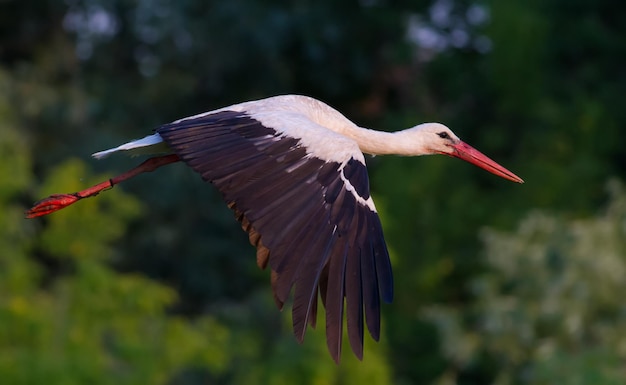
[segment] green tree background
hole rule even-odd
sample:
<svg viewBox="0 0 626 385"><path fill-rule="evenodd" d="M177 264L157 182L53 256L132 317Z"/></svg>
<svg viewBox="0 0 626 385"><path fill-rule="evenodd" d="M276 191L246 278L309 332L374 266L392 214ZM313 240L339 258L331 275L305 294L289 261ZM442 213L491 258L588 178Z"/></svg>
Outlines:
<svg viewBox="0 0 626 385"><path fill-rule="evenodd" d="M620 181L625 177L623 94L626 90L625 3L606 0L563 0L479 2L457 0L401 1L233 1L94 0L32 1L2 0L0 8L0 379L6 384L241 384L247 383L288 384L617 384L626 383L623 290L626 280L626 193ZM135 165L139 160L117 157L96 163L89 154L141 136L165 122L232 103L282 93L303 93L326 101L363 126L396 131L425 121L439 121L526 180L521 187L445 157L406 158L386 157L368 158L373 194L380 211L394 266L396 295L394 303L384 307L381 343L367 339L363 363L346 350L338 367L325 351L324 330L309 331L302 347L292 337L290 311L278 312L272 302L267 272L257 270L252 247L216 191L183 165L173 165L140 177L47 218L26 221L22 212L35 200L52 193L76 191Z"/></svg>

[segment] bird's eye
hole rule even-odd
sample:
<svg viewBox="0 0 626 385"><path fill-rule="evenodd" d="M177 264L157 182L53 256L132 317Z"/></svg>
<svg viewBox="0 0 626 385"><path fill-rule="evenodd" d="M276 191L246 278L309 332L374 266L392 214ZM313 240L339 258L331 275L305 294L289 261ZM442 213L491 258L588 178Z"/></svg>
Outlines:
<svg viewBox="0 0 626 385"><path fill-rule="evenodd" d="M438 136L443 139L451 139L451 138L447 132L443 131L444 132L437 133Z"/></svg>

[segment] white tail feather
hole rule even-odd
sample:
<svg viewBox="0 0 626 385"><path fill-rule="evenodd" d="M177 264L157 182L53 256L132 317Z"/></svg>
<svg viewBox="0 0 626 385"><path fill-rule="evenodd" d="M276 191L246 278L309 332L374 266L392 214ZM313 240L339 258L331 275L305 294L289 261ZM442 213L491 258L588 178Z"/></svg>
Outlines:
<svg viewBox="0 0 626 385"><path fill-rule="evenodd" d="M148 154L154 154L158 153L169 152L167 145L163 141L162 137L158 134L155 134L144 137L144 138L126 143L114 148L94 153L92 156L97 159L102 159L115 152L122 151L130 151L131 155Z"/></svg>

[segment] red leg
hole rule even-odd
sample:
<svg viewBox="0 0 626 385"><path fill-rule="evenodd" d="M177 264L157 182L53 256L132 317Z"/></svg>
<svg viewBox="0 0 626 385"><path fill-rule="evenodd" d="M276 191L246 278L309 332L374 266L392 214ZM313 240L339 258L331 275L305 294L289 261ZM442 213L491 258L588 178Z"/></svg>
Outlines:
<svg viewBox="0 0 626 385"><path fill-rule="evenodd" d="M81 191L69 194L54 194L35 203L26 213L26 218L33 218L49 214L64 208L72 204L81 199L98 195L102 191L111 188L116 185L139 174L153 171L162 166L179 161L180 159L177 154L172 154L148 159L136 167L122 174Z"/></svg>

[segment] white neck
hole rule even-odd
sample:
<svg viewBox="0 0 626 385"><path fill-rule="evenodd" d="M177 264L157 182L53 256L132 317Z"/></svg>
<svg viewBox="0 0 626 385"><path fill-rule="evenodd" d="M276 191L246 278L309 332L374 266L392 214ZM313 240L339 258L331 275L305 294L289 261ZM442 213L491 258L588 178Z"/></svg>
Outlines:
<svg viewBox="0 0 626 385"><path fill-rule="evenodd" d="M355 126L351 127L342 126L341 133L346 136L349 137L357 142L362 152L373 155L381 155L392 154L410 156L429 154L429 152L424 148L423 143L416 141L415 134L409 138L407 134L409 130L405 130L394 132L384 132Z"/></svg>
<svg viewBox="0 0 626 385"><path fill-rule="evenodd" d="M312 98L298 95L287 95L266 99L266 103L270 102L274 110L277 104L281 110L295 111L304 115L316 123L328 128L356 141L362 152L374 155L394 154L411 156L429 154L419 135L415 135L415 130L411 129L395 132L385 132L368 129L357 126L338 111L324 103Z"/></svg>

